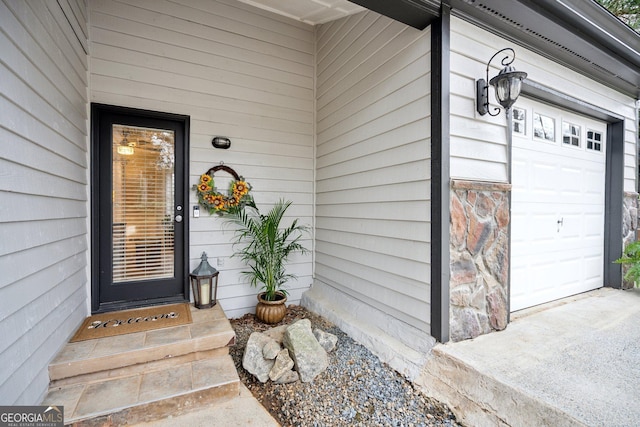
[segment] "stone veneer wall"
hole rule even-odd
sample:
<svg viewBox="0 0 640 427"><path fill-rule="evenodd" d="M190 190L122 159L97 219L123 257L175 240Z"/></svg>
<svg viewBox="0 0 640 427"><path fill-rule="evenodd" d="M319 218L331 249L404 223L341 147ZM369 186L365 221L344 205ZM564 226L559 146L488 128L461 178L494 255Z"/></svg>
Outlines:
<svg viewBox="0 0 640 427"><path fill-rule="evenodd" d="M638 193L630 192L625 192L623 207L623 242L625 247L630 243L638 239ZM628 289L633 288L634 284L632 281L623 280L622 289ZM623 264L623 275L630 266L624 265Z"/></svg>
<svg viewBox="0 0 640 427"><path fill-rule="evenodd" d="M507 325L509 310L508 304L509 262L509 244L510 202L511 184L451 180L450 265L450 337L453 342L476 337L494 330L503 330Z"/></svg>

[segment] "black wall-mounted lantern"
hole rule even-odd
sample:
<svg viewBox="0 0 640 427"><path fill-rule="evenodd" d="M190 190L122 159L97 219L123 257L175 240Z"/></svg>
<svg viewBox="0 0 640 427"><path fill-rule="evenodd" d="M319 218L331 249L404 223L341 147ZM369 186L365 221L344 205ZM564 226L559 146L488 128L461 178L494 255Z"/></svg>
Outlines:
<svg viewBox="0 0 640 427"><path fill-rule="evenodd" d="M504 48L494 54L487 64L486 71L486 79L479 79L476 83L476 107L479 114L482 115L488 114L492 116L497 116L500 112L500 108L494 107L492 112L489 107L488 86L487 82L496 89L496 98L500 104L505 110L509 110L516 101L520 93L522 85L522 81L527 77L527 73L516 71L512 64L515 59L515 51L511 48ZM488 75L490 65L492 60L502 52L511 52L505 55L501 62L504 67L496 76L489 80Z"/></svg>
<svg viewBox="0 0 640 427"><path fill-rule="evenodd" d="M208 263L206 252L203 252L201 256L201 262L189 276L192 288L194 299L194 306L199 309L210 308L216 304L218 280L219 272Z"/></svg>
<svg viewBox="0 0 640 427"><path fill-rule="evenodd" d="M212 143L213 147L221 149L227 149L230 147L231 143L230 139L225 137L221 137L217 136L212 139Z"/></svg>

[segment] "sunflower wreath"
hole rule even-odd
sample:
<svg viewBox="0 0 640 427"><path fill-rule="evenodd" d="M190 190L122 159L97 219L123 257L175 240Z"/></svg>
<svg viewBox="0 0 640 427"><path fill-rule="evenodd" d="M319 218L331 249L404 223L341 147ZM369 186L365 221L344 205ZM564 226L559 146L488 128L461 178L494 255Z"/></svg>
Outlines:
<svg viewBox="0 0 640 427"><path fill-rule="evenodd" d="M232 169L224 165L220 165L210 169L205 173L200 176L199 184L192 186L197 193L199 204L211 214L217 214L221 216L228 214L235 214L239 212L246 206L255 206L253 199L250 193L252 186L248 183ZM217 190L214 183L213 174L219 170L223 170L231 174L235 178L230 182L227 194L222 193Z"/></svg>

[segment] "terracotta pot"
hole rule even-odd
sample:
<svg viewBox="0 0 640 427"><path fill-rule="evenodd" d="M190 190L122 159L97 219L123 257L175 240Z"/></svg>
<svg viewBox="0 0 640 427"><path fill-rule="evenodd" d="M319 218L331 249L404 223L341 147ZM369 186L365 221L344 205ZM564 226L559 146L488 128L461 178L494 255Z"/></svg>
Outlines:
<svg viewBox="0 0 640 427"><path fill-rule="evenodd" d="M286 314L287 309L285 303L287 301L287 297L280 292L276 293L282 298L275 301L268 301L264 299L265 292L258 294L258 304L256 307L256 317L261 321L268 324L272 324L280 322Z"/></svg>

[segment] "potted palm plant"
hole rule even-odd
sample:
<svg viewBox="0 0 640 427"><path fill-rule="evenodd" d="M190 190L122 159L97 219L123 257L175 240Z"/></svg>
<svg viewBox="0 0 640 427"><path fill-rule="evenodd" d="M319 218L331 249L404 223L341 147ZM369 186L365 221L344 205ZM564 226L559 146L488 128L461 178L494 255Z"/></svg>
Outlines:
<svg viewBox="0 0 640 427"><path fill-rule="evenodd" d="M287 281L297 276L286 273L286 262L293 253L306 253L307 249L299 242L303 234L307 231L307 227L298 223L297 218L287 227L280 226L283 217L291 202L279 200L266 215L261 215L255 205L249 205L227 217L228 222L235 225L234 255L239 257L246 262L250 269L241 273L248 278L251 285L255 287L260 287L261 291L258 295L258 304L256 308L256 315L260 321L271 324L281 321L286 313L287 292L284 286Z"/></svg>

